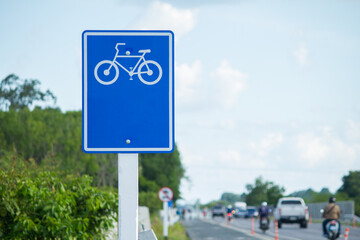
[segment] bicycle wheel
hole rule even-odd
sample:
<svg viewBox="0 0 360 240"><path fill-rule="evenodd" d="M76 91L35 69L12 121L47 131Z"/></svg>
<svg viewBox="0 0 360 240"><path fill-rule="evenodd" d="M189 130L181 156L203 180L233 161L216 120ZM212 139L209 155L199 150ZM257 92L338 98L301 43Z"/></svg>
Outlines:
<svg viewBox="0 0 360 240"><path fill-rule="evenodd" d="M156 62L151 60L146 60L148 61L145 61L140 65L137 73L139 78L144 84L149 85L153 85L160 81L160 80L162 76L162 69L160 65Z"/></svg>
<svg viewBox="0 0 360 240"><path fill-rule="evenodd" d="M109 85L115 82L117 79L119 75L119 70L116 64L113 62L109 60L102 60L104 61L100 61L96 66L94 70L94 75L97 81L102 84L105 85ZM113 68L114 70L114 71L112 70ZM100 78L99 76L100 74Z"/></svg>

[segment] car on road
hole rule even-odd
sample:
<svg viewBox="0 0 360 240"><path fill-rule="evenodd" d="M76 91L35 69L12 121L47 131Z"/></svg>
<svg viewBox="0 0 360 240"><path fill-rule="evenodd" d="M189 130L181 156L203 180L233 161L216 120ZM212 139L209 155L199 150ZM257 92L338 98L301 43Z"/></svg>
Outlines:
<svg viewBox="0 0 360 240"><path fill-rule="evenodd" d="M259 215L257 208L253 206L248 206L245 214L245 218L249 218L256 217L254 218L258 217L258 213Z"/></svg>
<svg viewBox="0 0 360 240"><path fill-rule="evenodd" d="M287 223L291 224L296 223L300 224L301 229L302 228L307 228L307 224L309 219L309 216L308 209L303 199L298 197L283 197L285 198L280 198L277 203L274 213L275 220L278 221L278 227L281 228L283 223Z"/></svg>
<svg viewBox="0 0 360 240"><path fill-rule="evenodd" d="M233 210L235 210L234 217L237 218L245 218L246 213L246 209L241 208L237 208L237 207Z"/></svg>
<svg viewBox="0 0 360 240"><path fill-rule="evenodd" d="M221 205L217 205L213 207L212 212L212 216L213 218L217 216L224 217L225 217L225 207Z"/></svg>

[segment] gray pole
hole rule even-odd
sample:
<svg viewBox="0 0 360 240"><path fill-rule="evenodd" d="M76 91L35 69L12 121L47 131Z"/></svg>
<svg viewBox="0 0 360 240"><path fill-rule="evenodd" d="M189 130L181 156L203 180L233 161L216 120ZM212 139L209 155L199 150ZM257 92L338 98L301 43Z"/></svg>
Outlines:
<svg viewBox="0 0 360 240"><path fill-rule="evenodd" d="M169 216L168 205L168 201L164 201L163 204L163 233L164 239L167 240L168 238L168 220Z"/></svg>
<svg viewBox="0 0 360 240"><path fill-rule="evenodd" d="M119 206L118 226L119 232L119 240L138 240L138 154L118 154L118 184Z"/></svg>

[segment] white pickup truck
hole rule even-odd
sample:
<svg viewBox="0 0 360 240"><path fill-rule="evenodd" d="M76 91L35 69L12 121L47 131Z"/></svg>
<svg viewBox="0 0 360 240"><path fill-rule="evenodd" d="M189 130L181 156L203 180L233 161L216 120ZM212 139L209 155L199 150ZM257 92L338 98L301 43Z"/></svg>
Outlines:
<svg viewBox="0 0 360 240"><path fill-rule="evenodd" d="M279 199L275 210L274 213L275 220L278 221L278 227L281 228L282 224L285 223L299 223L301 228L307 228L307 224L309 219L309 215L307 206L306 206L304 201L302 198L294 197L285 197Z"/></svg>

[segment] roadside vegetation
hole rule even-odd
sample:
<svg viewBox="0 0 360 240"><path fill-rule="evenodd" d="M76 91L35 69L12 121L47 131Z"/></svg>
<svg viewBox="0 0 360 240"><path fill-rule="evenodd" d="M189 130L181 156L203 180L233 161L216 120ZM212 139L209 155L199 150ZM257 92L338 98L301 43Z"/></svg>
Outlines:
<svg viewBox="0 0 360 240"><path fill-rule="evenodd" d="M187 235L185 227L179 222L176 222L176 223L168 228L168 240L190 240ZM153 229L156 236L157 236L158 240L162 240L166 239L163 236L163 223L160 219L158 215L154 214L151 218L152 229Z"/></svg>
<svg viewBox="0 0 360 240"><path fill-rule="evenodd" d="M35 239L35 235L40 239L50 238L75 239L103 239L103 233L99 229L106 229L108 224L105 218L109 219L113 216L117 217L117 154L85 154L82 150L82 111L71 111L63 112L55 106L56 98L50 90L41 91L39 81L32 79L22 79L12 73L0 82L0 194L2 198L0 204L0 239ZM179 189L181 180L186 175L180 159L180 154L176 146L174 152L166 154L139 154L139 205L148 206L152 215L163 206L157 195L158 190L165 185L174 190L174 200L179 199L181 195ZM84 233L82 238L74 232ZM64 226L69 230L62 230Z"/></svg>
<svg viewBox="0 0 360 240"><path fill-rule="evenodd" d="M0 171L0 194L1 198L0 205L0 239L7 239L101 239L104 232L112 226L112 220L116 215L117 202L116 195L91 187L91 178L85 175L81 177L68 176L61 179L54 173L47 172L29 173L25 171Z"/></svg>

